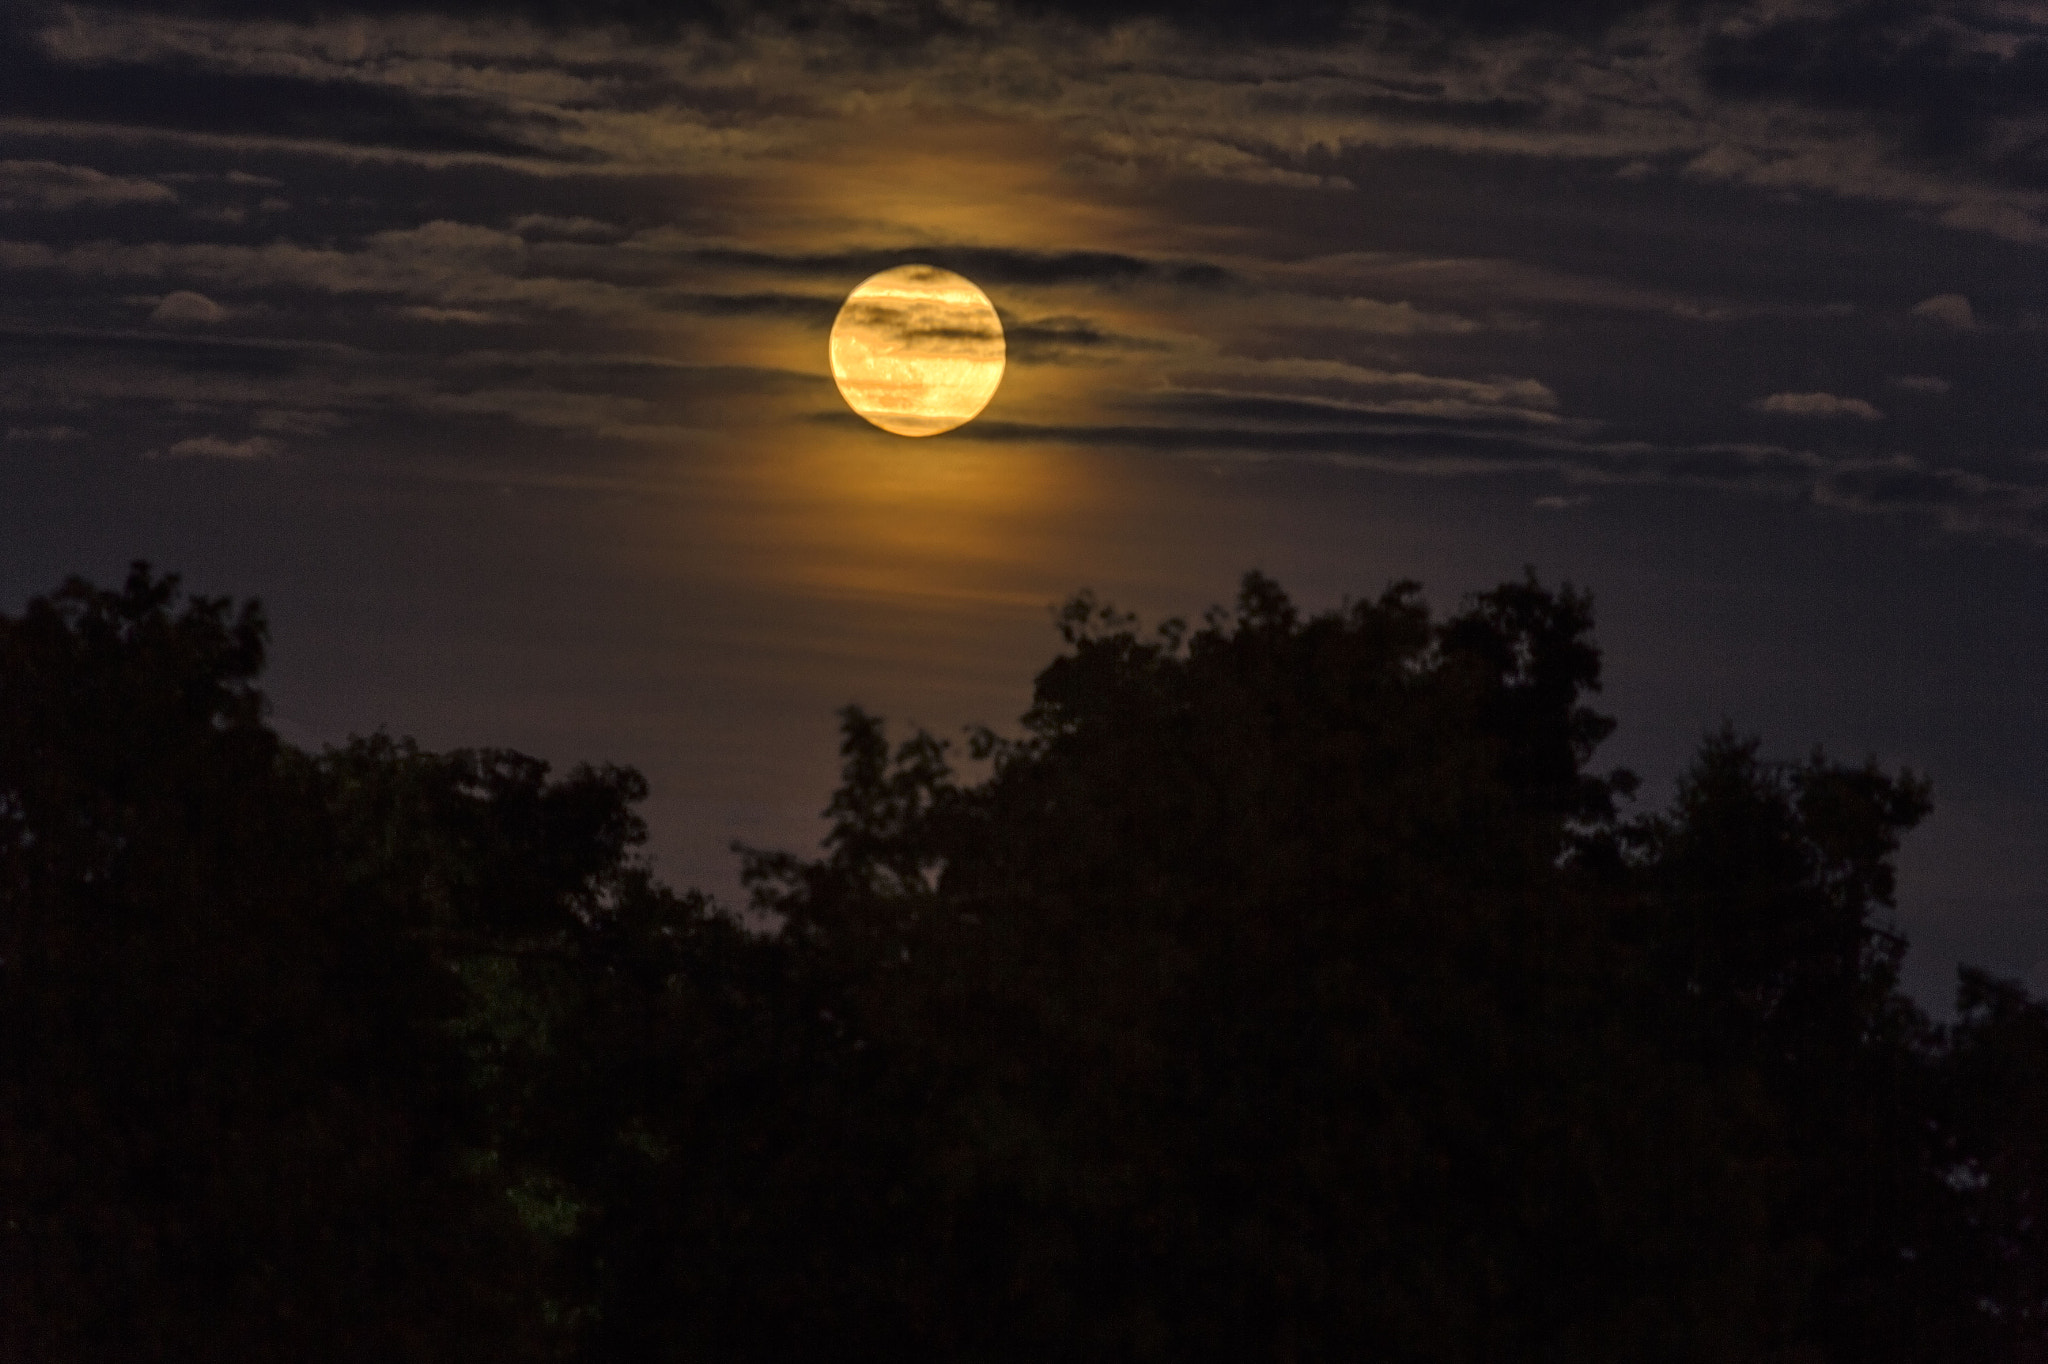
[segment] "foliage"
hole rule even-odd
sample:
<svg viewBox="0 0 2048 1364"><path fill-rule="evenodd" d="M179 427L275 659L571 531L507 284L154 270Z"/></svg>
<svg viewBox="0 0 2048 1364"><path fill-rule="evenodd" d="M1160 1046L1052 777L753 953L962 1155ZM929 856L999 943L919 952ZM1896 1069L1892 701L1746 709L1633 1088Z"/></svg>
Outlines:
<svg viewBox="0 0 2048 1364"><path fill-rule="evenodd" d="M109 1360L438 1358L495 1338L514 1280L501 1272L504 1219L453 1175L459 1146L472 1132L459 1058L434 1031L460 1004L451 982L406 934L397 909L350 886L319 770L264 727L255 679L264 658L262 615L205 598L177 607L176 581L137 569L118 592L74 582L0 624L0 1282L0 1358Z"/></svg>
<svg viewBox="0 0 2048 1364"><path fill-rule="evenodd" d="M308 756L262 725L263 620L138 570L118 593L72 583L0 629L0 1358L1110 1359L1847 1361L2040 1358L2048 1324L2048 1255L2038 1223L2048 1111L2048 1013L2016 987L1966 972L1957 1023L1937 1028L1898 993L1891 857L1930 802L1924 783L1870 764L1772 763L1732 732L1709 736L1667 811L1630 814L1633 778L1590 766L1606 733L1588 599L1525 578L1435 620L1412 585L1314 617L1253 574L1232 611L1150 632L1083 595L1016 737L974 736L975 780L954 773L949 745L921 733L892 748L880 720L849 708L821 855L746 852L759 933L699 896L663 889L639 862L638 774L371 737Z"/></svg>

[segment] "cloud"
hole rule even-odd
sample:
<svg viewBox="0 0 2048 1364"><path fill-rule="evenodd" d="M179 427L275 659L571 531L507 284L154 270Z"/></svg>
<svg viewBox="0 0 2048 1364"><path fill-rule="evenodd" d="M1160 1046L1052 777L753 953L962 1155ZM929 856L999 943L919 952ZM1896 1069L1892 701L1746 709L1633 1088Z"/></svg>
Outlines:
<svg viewBox="0 0 2048 1364"><path fill-rule="evenodd" d="M507 320L500 315L481 310L418 305L401 307L394 311L399 315L412 320L438 324L479 325L494 324Z"/></svg>
<svg viewBox="0 0 2048 1364"><path fill-rule="evenodd" d="M321 8L330 18L249 22L273 7L184 5L179 21L121 11L128 6L58 9L35 37L43 61L13 111L25 117L190 130L343 156L498 158L536 175L593 169L661 175L788 165L831 143L847 117L893 110L918 120L968 114L1039 124L1069 152L1066 169L1113 178L1182 177L1341 190L1352 181L1330 164L1357 150L1438 151L1601 162L1610 167L1694 162L1699 172L1766 188L1804 187L1899 204L1965 230L2040 241L2047 207L2026 148L2039 143L2027 45L1983 15L1952 20L1932 35L1940 65L1965 86L1977 70L1992 72L1998 101L1970 103L2009 119L1969 175L1929 164L1886 99L1821 97L1779 54L1802 49L1798 20L1817 7L1751 0L1718 10L1713 23L1633 0L601 0L571 16L544 0L359 0ZM1894 41L1878 6L1839 6L1879 45ZM1330 38L1307 49L1287 43L1310 14L1322 14ZM1820 44L1837 70L1853 73L1860 55L1853 38ZM603 16L661 15L639 28L615 28ZM1898 73L1877 59L1869 78L1879 88Z"/></svg>
<svg viewBox="0 0 2048 1364"><path fill-rule="evenodd" d="M1973 330L1977 325L1970 299L1960 294L1943 294L1927 298L1909 309L1909 316L1964 331Z"/></svg>
<svg viewBox="0 0 2048 1364"><path fill-rule="evenodd" d="M96 169L48 161L0 160L0 209L36 208L59 210L87 207L173 203L179 196L168 186L150 179L110 175Z"/></svg>
<svg viewBox="0 0 2048 1364"><path fill-rule="evenodd" d="M2048 227L2043 226L2037 211L2015 203L1992 200L1965 200L1942 212L1938 219L1943 225L1960 230L1978 232L2024 245L2037 246L2048 244Z"/></svg>
<svg viewBox="0 0 2048 1364"><path fill-rule="evenodd" d="M1814 319L1844 315L1845 305L1705 297L1613 278L1565 272L1524 258L1439 256L1390 252L1343 252L1311 259L1277 273L1308 296L1342 295L1342 315L1383 318L1399 327L1400 334L1458 334L1489 330L1527 331L1539 329L1528 317L1503 317L1496 311L1502 304L1665 315L1690 322L1719 323L1748 318ZM1491 314L1483 323L1469 315L1417 309L1412 326L1400 326L1405 305L1355 298L1351 291L1360 287L1435 295L1438 301L1453 300L1462 308Z"/></svg>
<svg viewBox="0 0 2048 1364"><path fill-rule="evenodd" d="M1736 98L1782 97L1813 108L1877 113L1907 125L1920 154L1957 155L1986 150L2003 123L2048 109L2048 50L2039 39L2040 11L2016 5L1838 3L1758 6L1742 22L1718 25L1700 52L1700 68L1711 89Z"/></svg>
<svg viewBox="0 0 2048 1364"><path fill-rule="evenodd" d="M436 221L372 234L360 251L307 246L281 238L258 246L208 242L90 242L56 251L43 242L0 240L0 269L57 271L82 278L181 279L228 291L291 288L336 295L382 295L445 308L482 308L510 305L611 316L652 311L653 301L643 292L602 281L529 271L528 243L514 235L470 224Z"/></svg>
<svg viewBox="0 0 2048 1364"><path fill-rule="evenodd" d="M788 293L768 292L734 294L669 292L657 296L663 305L679 312L715 317L766 317L791 319L818 328L829 326L842 304L841 299Z"/></svg>
<svg viewBox="0 0 2048 1364"><path fill-rule="evenodd" d="M1758 444L1659 445L1643 442L1594 442L1539 431L1405 428L1397 424L1354 430L1276 430L1262 427L1060 426L982 420L960 429L963 439L1003 444L1091 443L1187 454L1233 453L1255 459L1292 458L1422 477L1480 477L1545 473L1584 486L1638 485L1701 488L1742 495L1797 499L1832 509L1862 514L1925 516L1950 532L2014 539L2048 548L2048 487L1995 478L1902 455L1881 459L1828 459L1808 451ZM1585 496L1550 494L1535 500L1545 510L1563 510Z"/></svg>
<svg viewBox="0 0 2048 1364"><path fill-rule="evenodd" d="M346 420L338 414L325 411L310 411L295 409L277 409L255 413L250 424L259 431L273 434L307 436L319 436L329 434L347 424Z"/></svg>
<svg viewBox="0 0 2048 1364"><path fill-rule="evenodd" d="M180 440L171 445L166 453L167 457L242 460L263 459L277 454L281 448L275 440L264 436L252 436L240 441L235 441L209 434Z"/></svg>
<svg viewBox="0 0 2048 1364"><path fill-rule="evenodd" d="M1220 360L1200 370L1178 376L1169 394L1200 395L1204 398L1284 399L1308 403L1324 415L1347 410L1439 416L1476 415L1548 422L1557 420L1558 397L1549 386L1534 378L1510 376L1476 379L1381 369L1328 359L1294 358Z"/></svg>
<svg viewBox="0 0 2048 1364"><path fill-rule="evenodd" d="M1885 414L1866 400L1823 392L1805 393L1780 393L1756 400L1748 405L1751 410L1766 414L1810 418L1854 418L1867 421L1881 420Z"/></svg>
<svg viewBox="0 0 2048 1364"><path fill-rule="evenodd" d="M1113 333L1092 319L1073 315L1056 315L1027 320L1005 317L1004 332L1009 362L1026 365L1067 363L1084 358L1098 359L1109 353L1159 352L1169 349L1166 343Z"/></svg>
<svg viewBox="0 0 2048 1364"><path fill-rule="evenodd" d="M635 246L658 249L672 246L691 262L728 268L800 275L860 278L913 262L955 271L983 285L1054 285L1080 283L1106 284L1155 282L1214 288L1233 282L1233 273L1215 264L1198 261L1147 258L1119 252L1095 250L1048 251L1009 247L943 243L808 253L779 253L710 246L694 246L665 232L636 237Z"/></svg>
<svg viewBox="0 0 2048 1364"><path fill-rule="evenodd" d="M1953 390L1953 384L1945 378L1928 375L1900 375L1892 377L1891 382L1893 386L1903 390L1937 396L1945 396Z"/></svg>
<svg viewBox="0 0 2048 1364"><path fill-rule="evenodd" d="M544 106L505 98L512 91L437 88L431 62L393 60L392 35L422 36L415 26L359 20L307 25L303 9L283 23L251 23L66 6L50 6L46 23L3 34L12 49L0 95L0 113L43 119L139 125L203 135L305 139L429 152L465 152L539 158L563 154L549 132L561 119ZM345 46L351 29L358 35L353 53Z"/></svg>
<svg viewBox="0 0 2048 1364"><path fill-rule="evenodd" d="M1363 297L1345 299L1345 305L1352 313L1360 330L1382 335L1465 334L1481 330L1481 324L1456 314L1421 310L1408 301L1389 302Z"/></svg>
<svg viewBox="0 0 2048 1364"><path fill-rule="evenodd" d="M483 10L508 20L600 29L621 27L656 36L694 29L706 36L722 35L764 16L794 17L815 28L834 29L886 47L958 36L978 24L997 25L1025 16L1048 17L1101 30L1143 22L1166 24L1202 37L1321 45L1341 37L1356 24L1357 7L1324 0L1267 0L1257 6L1221 0L1029 0L1004 5L968 6L945 0L701 0L585 0L568 8L548 0L439 0L342 0L320 7L325 14L383 16L395 10L466 17ZM1654 0L1470 0L1448 7L1436 0L1378 0L1372 9L1437 34L1550 32L1593 35L1652 5ZM237 0L232 11L253 20L292 21L303 18L305 7L290 0ZM100 10L189 10L202 7L170 0L101 0Z"/></svg>
<svg viewBox="0 0 2048 1364"><path fill-rule="evenodd" d="M5 432L5 440L9 442L65 442L84 438L86 432L76 427L58 424L23 427L9 426Z"/></svg>
<svg viewBox="0 0 2048 1364"><path fill-rule="evenodd" d="M202 294L187 290L179 290L166 295L155 305L150 314L150 321L170 325L208 324L222 321L227 315L227 309Z"/></svg>
<svg viewBox="0 0 2048 1364"><path fill-rule="evenodd" d="M2048 487L2021 484L1960 469L1934 467L1906 455L1885 460L1855 463L1830 471L1816 482L1812 495L1818 504L1859 512L1915 512L1934 515L1946 530L2025 540L2036 545L2048 545Z"/></svg>
<svg viewBox="0 0 2048 1364"><path fill-rule="evenodd" d="M528 239L593 242L607 243L616 241L627 235L626 231L612 224L581 216L563 216L540 213L529 213L515 218L511 224L512 231Z"/></svg>
<svg viewBox="0 0 2048 1364"><path fill-rule="evenodd" d="M1555 426L1563 420L1549 411L1452 397L1391 398L1375 401L1344 401L1274 393L1175 390L1154 396L1148 405L1204 421L1223 420L1309 427L1354 425L1376 419L1395 418L1466 426L1505 423Z"/></svg>

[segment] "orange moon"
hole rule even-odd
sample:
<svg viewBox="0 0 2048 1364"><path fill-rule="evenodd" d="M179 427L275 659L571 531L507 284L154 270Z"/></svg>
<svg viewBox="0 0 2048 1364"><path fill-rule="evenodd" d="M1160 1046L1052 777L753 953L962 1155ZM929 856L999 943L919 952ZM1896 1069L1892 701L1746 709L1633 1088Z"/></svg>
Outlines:
<svg viewBox="0 0 2048 1364"><path fill-rule="evenodd" d="M830 362L840 394L854 411L880 429L902 436L925 437L955 429L976 417L990 401L1004 377L1007 347L998 314L986 294L964 277L933 265L909 264L879 272L854 289L839 311L830 336Z"/></svg>

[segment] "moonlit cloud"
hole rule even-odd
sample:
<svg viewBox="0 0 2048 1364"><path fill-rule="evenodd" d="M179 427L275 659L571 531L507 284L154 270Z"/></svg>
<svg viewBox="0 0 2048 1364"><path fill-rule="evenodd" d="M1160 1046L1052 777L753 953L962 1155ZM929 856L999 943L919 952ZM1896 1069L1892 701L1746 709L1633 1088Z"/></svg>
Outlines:
<svg viewBox="0 0 2048 1364"><path fill-rule="evenodd" d="M51 161L0 160L0 210L30 207L59 210L88 206L101 207L144 204L164 204L176 201L177 193L167 185L148 178L110 175L90 167L62 164Z"/></svg>
<svg viewBox="0 0 2048 1364"><path fill-rule="evenodd" d="M1959 331L1969 331L1977 326L1970 299L1960 294L1941 294L1924 299L1908 310L1912 317L1949 327Z"/></svg>
<svg viewBox="0 0 2048 1364"><path fill-rule="evenodd" d="M266 458L277 454L280 448L275 440L262 436L251 436L238 441L213 435L203 435L179 440L171 445L165 453L171 458L184 458L246 460Z"/></svg>
<svg viewBox="0 0 2048 1364"><path fill-rule="evenodd" d="M1866 421L1881 420L1885 414L1867 400L1821 392L1804 393L1778 393L1757 400L1751 404L1752 409L1765 414L1809 418L1853 418Z"/></svg>
<svg viewBox="0 0 2048 1364"><path fill-rule="evenodd" d="M219 322L227 316L227 310L202 294L188 290L179 290L166 295L151 308L150 319L155 322L169 324L207 324Z"/></svg>

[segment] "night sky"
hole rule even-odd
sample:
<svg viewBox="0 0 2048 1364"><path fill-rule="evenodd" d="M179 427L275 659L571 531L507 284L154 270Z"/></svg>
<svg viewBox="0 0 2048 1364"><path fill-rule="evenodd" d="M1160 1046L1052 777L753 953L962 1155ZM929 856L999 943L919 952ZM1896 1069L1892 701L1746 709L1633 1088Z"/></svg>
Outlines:
<svg viewBox="0 0 2048 1364"><path fill-rule="evenodd" d="M1272 5L873 3L763 7L412 5L360 5L8 6L0 39L0 611L76 572L113 582L136 557L184 574L192 590L262 598L275 626L269 689L285 737L311 746L382 728L434 747L494 745L642 768L658 873L738 900L733 840L808 849L834 777L834 708L849 702L945 733L1013 722L1056 643L1048 607L1083 586L1146 616L1197 615L1257 567L1317 608L1415 577L1440 609L1529 567L1594 594L1618 731L1599 763L1635 767L1654 806L1703 734L1728 721L1779 757L1876 755L1931 777L1938 808L1901 857L1909 986L1941 1009L1959 956L2048 987L2048 3ZM906 261L942 265L979 283L1002 313L1011 368L980 420L929 441L887 436L846 410L826 366L826 331L857 282Z"/></svg>

